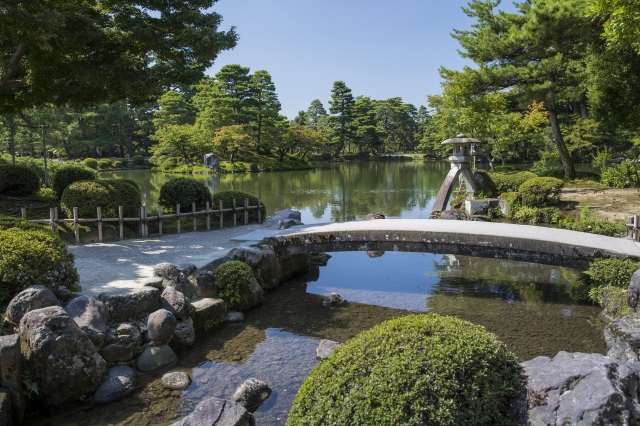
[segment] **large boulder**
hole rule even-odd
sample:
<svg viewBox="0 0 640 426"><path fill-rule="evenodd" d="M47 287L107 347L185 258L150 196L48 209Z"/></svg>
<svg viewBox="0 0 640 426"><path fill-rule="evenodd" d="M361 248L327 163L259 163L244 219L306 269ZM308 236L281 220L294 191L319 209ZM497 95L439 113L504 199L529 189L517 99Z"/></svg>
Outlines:
<svg viewBox="0 0 640 426"><path fill-rule="evenodd" d="M171 426L193 426L197 425L218 426L255 426L255 421L251 413L243 407L235 402L212 397L205 400L196 405L192 413L178 422L172 424Z"/></svg>
<svg viewBox="0 0 640 426"><path fill-rule="evenodd" d="M137 374L132 368L127 365L117 365L112 367L108 370L106 379L101 383L91 399L91 401L100 404L110 403L120 399L130 394L135 389L137 378Z"/></svg>
<svg viewBox="0 0 640 426"><path fill-rule="evenodd" d="M157 310L161 307L160 299L161 293L158 289L151 287L144 287L136 292L125 294L117 294L111 295L101 294L99 297L106 306L111 322L122 322L134 319L148 314Z"/></svg>
<svg viewBox="0 0 640 426"><path fill-rule="evenodd" d="M640 362L640 313L635 313L623 317L613 321L604 328L604 336L608 347L608 351L607 355L622 361L630 363Z"/></svg>
<svg viewBox="0 0 640 426"><path fill-rule="evenodd" d="M15 325L19 324L21 319L27 312L38 309L51 306L60 306L60 303L53 291L46 287L41 285L34 285L36 286L31 286L19 293L11 300L6 310L6 316L9 321Z"/></svg>
<svg viewBox="0 0 640 426"><path fill-rule="evenodd" d="M262 248L245 246L232 249L227 255L229 258L243 262L250 266L259 284L264 290L272 289L278 286L281 281L281 268L273 248Z"/></svg>
<svg viewBox="0 0 640 426"><path fill-rule="evenodd" d="M216 286L213 272L210 270L203 270L198 272L194 275L192 279L194 282L196 289L196 297L214 298L218 298L218 291Z"/></svg>
<svg viewBox="0 0 640 426"><path fill-rule="evenodd" d="M14 335L0 336L0 387L5 389L10 393L11 410L14 424L21 424L25 409L25 404L22 381L22 358L20 346L20 339L18 334L12 334Z"/></svg>
<svg viewBox="0 0 640 426"><path fill-rule="evenodd" d="M300 225L302 224L301 219L301 212L289 209L285 209L276 213L268 218L263 222L262 226L268 229L280 230L287 229L293 226Z"/></svg>
<svg viewBox="0 0 640 426"><path fill-rule="evenodd" d="M310 266L309 257L305 254L283 254L278 256L278 262L280 266L280 280L281 282L289 279L297 275L305 273L310 270Z"/></svg>
<svg viewBox="0 0 640 426"><path fill-rule="evenodd" d="M135 355L136 348L142 344L142 336L136 324L129 322L121 323L109 328L106 334L103 347L100 352L101 356L109 363L127 361L133 358Z"/></svg>
<svg viewBox="0 0 640 426"><path fill-rule="evenodd" d="M599 354L570 353L561 351L553 358L541 356L522 363L527 380L529 409L528 414L529 425L627 425L640 423L640 405L637 392L640 385L638 370L630 364Z"/></svg>
<svg viewBox="0 0 640 426"><path fill-rule="evenodd" d="M168 343L175 331L178 322L171 312L165 309L159 309L148 316L147 326L148 338L155 343Z"/></svg>
<svg viewBox="0 0 640 426"><path fill-rule="evenodd" d="M190 301L184 294L176 290L172 287L166 287L161 294L161 307L172 313L177 320L182 320L189 319L194 314L195 310Z"/></svg>
<svg viewBox="0 0 640 426"><path fill-rule="evenodd" d="M149 346L139 355L136 361L136 368L143 373L151 372L174 363L177 361L177 356L168 345L160 345L158 346Z"/></svg>
<svg viewBox="0 0 640 426"><path fill-rule="evenodd" d="M65 310L81 329L86 333L97 348L102 347L107 329L108 321L108 313L105 304L91 296L83 295L72 300L65 306Z"/></svg>
<svg viewBox="0 0 640 426"><path fill-rule="evenodd" d="M262 380L254 378L250 378L246 380L237 388L232 397L234 401L251 411L255 411L255 409L268 399L272 391L266 382Z"/></svg>
<svg viewBox="0 0 640 426"><path fill-rule="evenodd" d="M195 266L191 265L192 264L179 266L164 262L154 266L152 275L163 278L162 288L173 287L187 296L187 297L192 298L196 296L196 290L194 285L189 280L187 276L195 271Z"/></svg>
<svg viewBox="0 0 640 426"><path fill-rule="evenodd" d="M628 305L634 312L638 312L640 309L640 270L636 270L632 275L628 289Z"/></svg>
<svg viewBox="0 0 640 426"><path fill-rule="evenodd" d="M38 385L39 397L46 406L57 407L69 402L81 400L93 393L106 375L107 363L96 351L95 346L84 331L82 331L62 307L52 306L28 312L23 317L20 323L20 334L22 354L25 360L25 368Z"/></svg>
<svg viewBox="0 0 640 426"><path fill-rule="evenodd" d="M203 330L207 330L211 329L224 321L227 313L227 309L223 300L211 298L203 298L192 303L196 311L193 320L193 324L196 331Z"/></svg>
<svg viewBox="0 0 640 426"><path fill-rule="evenodd" d="M175 349L192 346L195 342L196 336L194 327L192 322L186 321L178 321L176 326L175 331L169 342L170 347Z"/></svg>

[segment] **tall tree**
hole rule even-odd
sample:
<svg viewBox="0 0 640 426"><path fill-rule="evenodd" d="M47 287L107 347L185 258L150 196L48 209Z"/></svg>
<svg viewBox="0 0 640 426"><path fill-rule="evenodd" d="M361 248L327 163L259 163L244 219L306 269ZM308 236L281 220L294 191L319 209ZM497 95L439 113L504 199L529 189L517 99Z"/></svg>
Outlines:
<svg viewBox="0 0 640 426"><path fill-rule="evenodd" d="M332 133L332 141L335 147L333 157L337 158L347 144L354 140L353 109L355 101L352 94L351 89L346 86L345 82L341 81L336 81L333 86L329 112L331 113L330 121Z"/></svg>
<svg viewBox="0 0 640 426"><path fill-rule="evenodd" d="M462 56L472 59L478 66L477 71L466 67L465 72L475 74L478 86L496 92L511 87L510 95L520 98L523 105L535 100L543 101L556 145L567 178L575 179L575 167L563 137L558 116L564 104L584 102L585 59L589 44L595 34L590 20L586 15L587 0L528 0L517 4L518 14L495 10L500 0L472 0L464 10L466 14L476 20L472 30L455 30L454 35L463 48Z"/></svg>
<svg viewBox="0 0 640 426"><path fill-rule="evenodd" d="M309 122L310 127L318 131L319 123L323 120L328 116L327 112L322 103L319 99L314 99L311 103L306 113L306 116Z"/></svg>
<svg viewBox="0 0 640 426"><path fill-rule="evenodd" d="M123 0L45 0L41 1L3 1L0 17L0 113L11 113L48 102L58 105L82 106L114 101L145 102L173 85L197 83L212 64L219 52L235 46L237 38L234 28L226 32L217 30L222 20L220 15L210 10L217 0L166 1L146 0L127 1Z"/></svg>
<svg viewBox="0 0 640 426"><path fill-rule="evenodd" d="M640 54L640 3L636 0L590 0L592 14L603 21L604 30L603 35L609 45L617 50L620 48L625 49L629 48L633 49Z"/></svg>
<svg viewBox="0 0 640 426"><path fill-rule="evenodd" d="M354 106L354 126L356 130L355 141L360 153L367 151L379 152L382 148L382 142L381 133L377 125L375 103L368 97L358 96L355 101Z"/></svg>
<svg viewBox="0 0 640 426"><path fill-rule="evenodd" d="M265 135L274 135L281 106L276 92L275 85L272 81L270 74L264 70L258 70L251 76L250 87L250 104L252 112L252 119L251 124L255 133L255 149L260 154L265 137Z"/></svg>

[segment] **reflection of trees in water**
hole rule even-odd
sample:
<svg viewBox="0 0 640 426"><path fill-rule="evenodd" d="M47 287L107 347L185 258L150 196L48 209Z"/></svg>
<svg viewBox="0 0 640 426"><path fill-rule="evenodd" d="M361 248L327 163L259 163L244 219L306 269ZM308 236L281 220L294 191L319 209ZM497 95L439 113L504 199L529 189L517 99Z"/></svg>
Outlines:
<svg viewBox="0 0 640 426"><path fill-rule="evenodd" d="M524 262L478 257L451 255L444 255L440 262L434 262L434 269L440 278L439 283L434 286L434 294L460 294L480 298L498 298L507 300L549 303L573 303L569 291L570 286L577 278L577 271L567 268Z"/></svg>
<svg viewBox="0 0 640 426"><path fill-rule="evenodd" d="M189 177L201 180L215 192L223 190L240 190L259 196L266 205L269 214L285 208L308 209L315 218L320 218L329 212L332 220L349 220L362 218L366 213L375 212L383 213L389 217L399 217L404 212L412 210L417 207L424 208L437 192L449 167L448 163L393 161L360 162L320 165L315 170L269 173L250 173L215 175L194 175ZM156 206L160 187L176 175L153 173L147 170L117 172L115 175L135 180L140 186L143 193L143 201L149 206ZM426 217L431 212L424 212Z"/></svg>

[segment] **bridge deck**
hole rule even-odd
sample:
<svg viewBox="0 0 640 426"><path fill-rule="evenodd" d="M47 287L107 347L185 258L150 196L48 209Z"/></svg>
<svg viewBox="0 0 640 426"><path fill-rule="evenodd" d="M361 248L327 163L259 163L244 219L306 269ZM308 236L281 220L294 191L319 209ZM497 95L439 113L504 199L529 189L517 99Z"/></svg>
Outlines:
<svg viewBox="0 0 640 426"><path fill-rule="evenodd" d="M611 257L640 259L640 244L630 239L617 238L547 227L486 222L421 219L385 219L381 220L343 222L294 228L263 240L263 244L271 245L279 253L325 252L330 251L373 250L418 251L441 253L464 254L485 257L496 257L581 267L594 258L604 258Z"/></svg>

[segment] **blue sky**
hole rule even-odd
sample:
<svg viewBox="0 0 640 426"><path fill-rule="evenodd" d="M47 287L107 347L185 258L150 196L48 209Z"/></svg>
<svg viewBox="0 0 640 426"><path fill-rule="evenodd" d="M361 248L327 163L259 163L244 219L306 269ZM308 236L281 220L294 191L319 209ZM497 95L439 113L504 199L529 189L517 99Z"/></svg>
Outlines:
<svg viewBox="0 0 640 426"><path fill-rule="evenodd" d="M450 35L454 29L468 29L473 22L462 12L461 7L467 4L466 0L327 0L318 1L298 0L219 0L212 8L224 18L222 30L234 25L240 39L235 49L221 53L208 74L213 75L224 65L236 63L250 68L252 73L261 69L267 70L272 76L282 107L282 113L292 119L301 110L306 110L313 99L320 99L328 111L333 81L342 80L351 88L354 96L367 96L377 100L398 97L418 107L427 104L426 95L440 93L439 66L458 70L471 63L458 55L459 43Z"/></svg>

